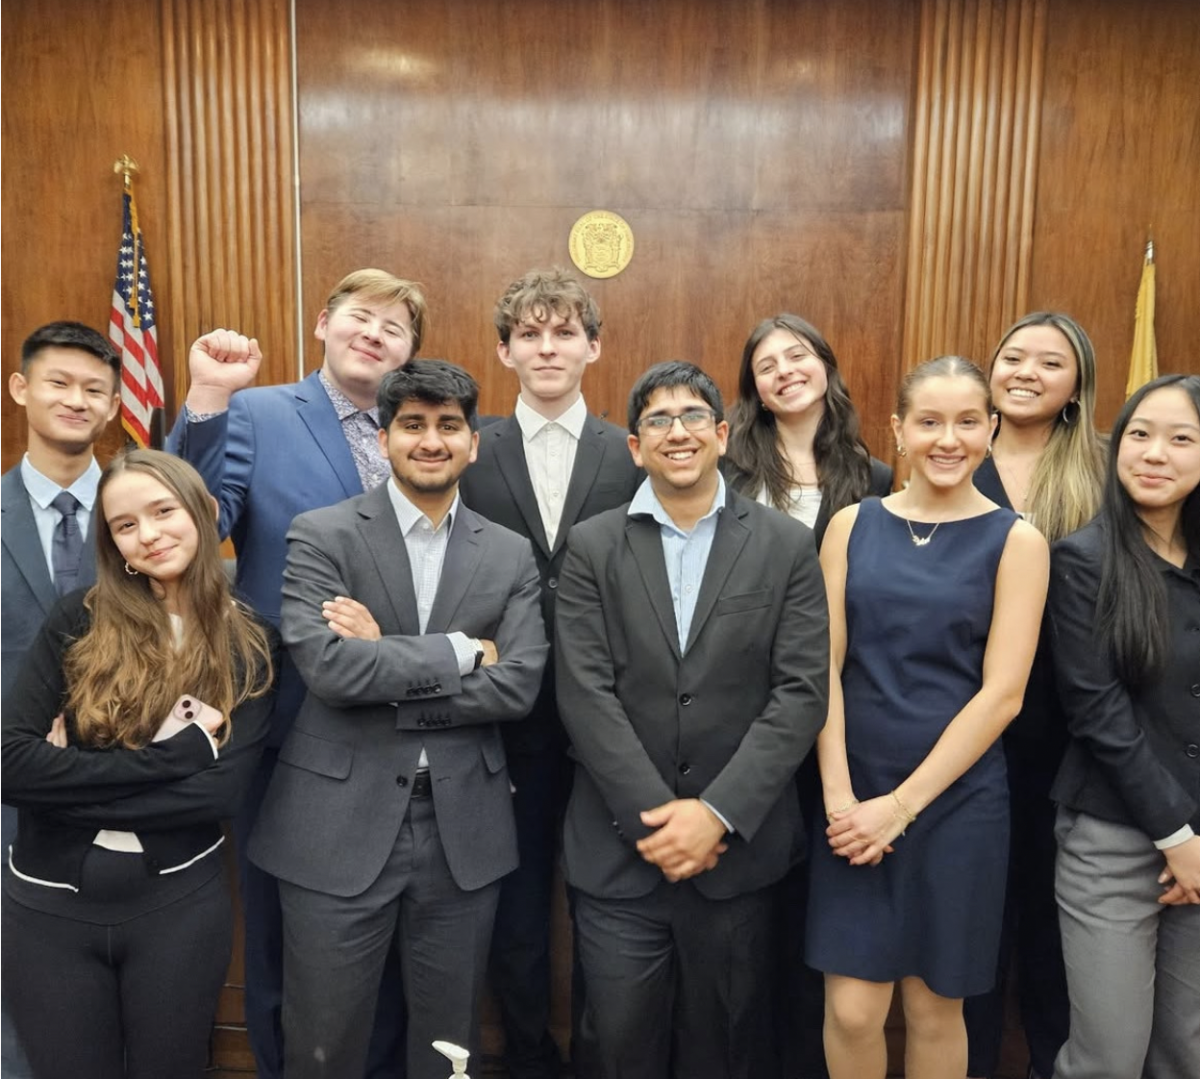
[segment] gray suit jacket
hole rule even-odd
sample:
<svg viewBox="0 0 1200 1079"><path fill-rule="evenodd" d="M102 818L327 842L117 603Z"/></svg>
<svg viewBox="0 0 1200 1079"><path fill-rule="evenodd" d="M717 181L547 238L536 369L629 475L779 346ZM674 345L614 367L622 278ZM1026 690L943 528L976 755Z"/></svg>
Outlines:
<svg viewBox="0 0 1200 1079"><path fill-rule="evenodd" d="M2 527L0 533L3 604L2 631L2 693L7 693L16 676L20 663L58 597L41 545L29 498L18 466L5 473L0 480L0 500L2 504ZM78 580L79 587L91 586L95 581L94 530L97 516L93 513L81 558Z"/></svg>
<svg viewBox="0 0 1200 1079"><path fill-rule="evenodd" d="M648 834L639 812L677 798L705 798L732 826L735 833L715 869L694 878L696 887L709 898L727 898L773 884L803 855L805 841L793 776L825 721L828 701L829 645L825 590L810 529L729 490L707 563L686 649L681 652L658 523L646 516L629 517L625 508L608 511L573 528L556 600L556 654L559 709L579 763L565 824L564 863L569 883L601 899L646 895L662 881L661 870L640 858L634 843Z"/></svg>
<svg viewBox="0 0 1200 1079"><path fill-rule="evenodd" d="M271 874L310 889L341 896L359 895L377 878L389 855L405 815L422 744L429 758L435 810L449 868L460 887L471 891L497 879L517 866L517 855L509 779L497 721L523 719L536 698L548 650L539 605L539 579L529 542L459 506L446 553L440 585L425 635L421 634L406 547L384 484L373 491L297 517L289 533L281 615L283 637L309 692L285 742L248 848L249 859ZM357 599L371 611L384 636L378 641L343 639L332 632L321 615L321 603L339 594ZM461 677L446 631L495 641L501 661Z"/></svg>

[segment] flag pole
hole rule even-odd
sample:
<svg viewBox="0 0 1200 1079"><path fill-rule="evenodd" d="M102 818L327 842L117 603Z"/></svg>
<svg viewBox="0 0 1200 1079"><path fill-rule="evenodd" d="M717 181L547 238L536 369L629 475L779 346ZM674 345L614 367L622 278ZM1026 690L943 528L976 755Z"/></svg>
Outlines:
<svg viewBox="0 0 1200 1079"><path fill-rule="evenodd" d="M140 267L140 253L141 235L137 218L136 204L133 187L133 175L139 171L138 163L127 154L123 154L113 165L113 172L123 174L124 192L129 196L132 225L133 249L133 266ZM134 327L141 327L138 290L135 286L129 300Z"/></svg>

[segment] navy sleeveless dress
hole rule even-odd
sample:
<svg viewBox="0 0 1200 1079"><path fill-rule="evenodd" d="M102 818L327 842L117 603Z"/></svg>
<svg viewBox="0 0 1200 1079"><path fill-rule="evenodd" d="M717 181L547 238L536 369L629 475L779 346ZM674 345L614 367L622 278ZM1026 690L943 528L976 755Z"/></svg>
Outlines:
<svg viewBox="0 0 1200 1079"><path fill-rule="evenodd" d="M953 718L978 691L993 608L996 572L1009 532L1018 515L1000 508L970 519L941 523L926 546L914 546L907 524L872 497L861 504L849 541L846 589L847 649L842 678L848 759L854 794L862 801L891 792L920 764ZM1009 809L1004 756L998 740L973 767L924 810L878 866L852 866L830 849L823 819L814 821L806 958L818 970L880 983L918 975L938 995L955 998L984 993L994 986L1008 863ZM929 536L934 525L912 522L917 537Z"/></svg>

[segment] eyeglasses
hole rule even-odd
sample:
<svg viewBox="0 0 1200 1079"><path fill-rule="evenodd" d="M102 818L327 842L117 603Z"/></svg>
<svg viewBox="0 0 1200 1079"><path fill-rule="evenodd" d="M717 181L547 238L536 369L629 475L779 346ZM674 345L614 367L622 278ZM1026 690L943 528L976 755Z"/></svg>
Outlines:
<svg viewBox="0 0 1200 1079"><path fill-rule="evenodd" d="M678 415L656 414L645 417L639 420L637 425L639 430L659 435L666 435L678 420L686 431L695 432L706 430L714 424L715 412L709 409L691 409Z"/></svg>

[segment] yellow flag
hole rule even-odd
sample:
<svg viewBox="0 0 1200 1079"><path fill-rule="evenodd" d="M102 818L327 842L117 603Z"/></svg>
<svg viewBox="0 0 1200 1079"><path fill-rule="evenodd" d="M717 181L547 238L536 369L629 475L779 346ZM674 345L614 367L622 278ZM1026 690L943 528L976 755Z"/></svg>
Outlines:
<svg viewBox="0 0 1200 1079"><path fill-rule="evenodd" d="M1143 270L1136 303L1134 338L1126 390L1127 400L1138 388L1157 377L1158 373L1154 320L1155 316L1155 270L1153 242L1148 241Z"/></svg>

